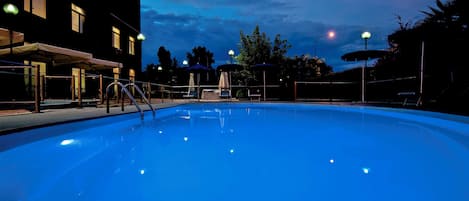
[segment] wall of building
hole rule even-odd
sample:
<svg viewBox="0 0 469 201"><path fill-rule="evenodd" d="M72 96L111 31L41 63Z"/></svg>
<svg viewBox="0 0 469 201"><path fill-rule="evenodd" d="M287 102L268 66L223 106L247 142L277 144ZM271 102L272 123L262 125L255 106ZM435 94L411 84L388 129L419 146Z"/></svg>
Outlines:
<svg viewBox="0 0 469 201"><path fill-rule="evenodd" d="M0 13L0 27L7 28L11 28L16 31L24 33L24 41L30 43L39 42L92 53L95 58L103 59L123 63L124 67L121 77L126 77L130 68L134 69L138 74L141 69L141 42L136 39L135 45L135 55L128 55L128 37L131 36L137 39L140 28L140 0L134 0L119 1L109 0L46 0L46 19L33 15L29 12L24 12L24 0L12 0L12 2L18 6L20 13L15 16L11 16L7 15L3 12ZM71 2L80 7L85 11L84 33L77 33L71 29ZM118 27L121 32L121 52L112 47L112 26Z"/></svg>

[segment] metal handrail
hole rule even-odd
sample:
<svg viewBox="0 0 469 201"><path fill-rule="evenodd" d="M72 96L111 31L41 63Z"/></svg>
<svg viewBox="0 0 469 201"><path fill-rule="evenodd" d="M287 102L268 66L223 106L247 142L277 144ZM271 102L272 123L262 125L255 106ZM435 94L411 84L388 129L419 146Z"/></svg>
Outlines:
<svg viewBox="0 0 469 201"><path fill-rule="evenodd" d="M109 100L108 91L109 93L109 88L114 85L117 85L122 87L121 92L125 92L129 98L133 103L136 107L140 113L142 121L144 119L144 115L143 111L137 103L134 98L123 84L119 82L112 82L114 83L110 83L106 88L106 95L105 93L106 101L106 112L109 113L110 113ZM123 94L121 95L122 99L122 105L121 110L124 111L124 96Z"/></svg>
<svg viewBox="0 0 469 201"><path fill-rule="evenodd" d="M146 104L149 106L152 111L153 117L155 117L155 109L153 108L151 104L145 96L141 89L134 83L129 83L123 86L125 87L123 88L127 88L129 86L133 86L141 96Z"/></svg>

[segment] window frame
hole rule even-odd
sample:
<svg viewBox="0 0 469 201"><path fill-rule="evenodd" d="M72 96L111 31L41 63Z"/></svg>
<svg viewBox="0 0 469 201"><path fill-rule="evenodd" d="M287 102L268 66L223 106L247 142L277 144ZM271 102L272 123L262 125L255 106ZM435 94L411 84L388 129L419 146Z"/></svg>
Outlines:
<svg viewBox="0 0 469 201"><path fill-rule="evenodd" d="M85 12L82 8L78 6L73 3L71 3L71 26L72 30L78 33L83 33L84 31L84 25L86 18L86 14ZM77 23L75 27L74 20L75 19L74 15L76 15Z"/></svg>
<svg viewBox="0 0 469 201"><path fill-rule="evenodd" d="M120 38L120 29L115 26L112 26L112 47L113 47L120 50L121 49Z"/></svg>
<svg viewBox="0 0 469 201"><path fill-rule="evenodd" d="M129 44L129 49L128 51L129 55L135 55L135 38L131 36L129 36L129 42L128 46Z"/></svg>
<svg viewBox="0 0 469 201"><path fill-rule="evenodd" d="M24 11L45 19L47 19L47 0L24 0L24 5L23 7Z"/></svg>

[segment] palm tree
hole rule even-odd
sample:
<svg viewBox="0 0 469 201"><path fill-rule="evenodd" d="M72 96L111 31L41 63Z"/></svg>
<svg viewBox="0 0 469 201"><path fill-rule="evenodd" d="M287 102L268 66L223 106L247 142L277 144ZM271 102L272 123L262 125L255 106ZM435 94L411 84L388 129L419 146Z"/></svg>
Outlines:
<svg viewBox="0 0 469 201"><path fill-rule="evenodd" d="M423 11L426 17L411 27L408 23L402 23L402 19L398 17L400 29L388 36L388 41L393 51L393 55L378 62L376 70L377 74L384 76L405 76L416 75L420 64L421 48L421 42L425 40L425 55L424 59L425 67L425 79L427 84L425 90L426 98L444 102L440 100L469 100L469 74L468 61L466 58L465 51L460 51L469 48L468 37L468 0L450 0L444 4L441 0L436 0L435 7L429 7L429 11ZM453 105L457 105L454 101L450 101L442 104Z"/></svg>

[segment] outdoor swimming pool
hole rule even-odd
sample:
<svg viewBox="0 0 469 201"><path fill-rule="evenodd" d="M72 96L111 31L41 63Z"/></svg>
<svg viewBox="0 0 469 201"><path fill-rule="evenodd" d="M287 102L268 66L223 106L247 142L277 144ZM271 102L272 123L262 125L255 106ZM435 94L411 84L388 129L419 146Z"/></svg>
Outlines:
<svg viewBox="0 0 469 201"><path fill-rule="evenodd" d="M158 110L155 120L148 111L143 122L137 114L124 115L52 126L21 132L11 135L0 136L0 200L43 201L62 200L126 200L173 201L179 200L216 201L254 201L347 200L440 200L469 201L469 118L458 116L416 111L368 107L301 104L279 104L215 103L211 104L189 104Z"/></svg>

